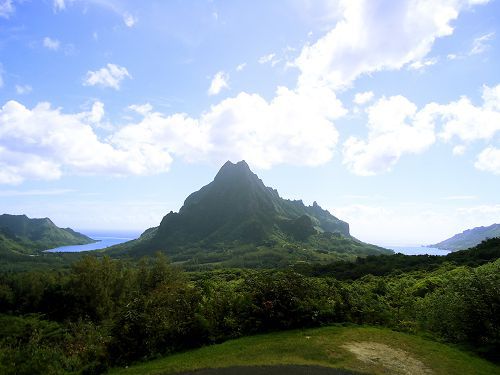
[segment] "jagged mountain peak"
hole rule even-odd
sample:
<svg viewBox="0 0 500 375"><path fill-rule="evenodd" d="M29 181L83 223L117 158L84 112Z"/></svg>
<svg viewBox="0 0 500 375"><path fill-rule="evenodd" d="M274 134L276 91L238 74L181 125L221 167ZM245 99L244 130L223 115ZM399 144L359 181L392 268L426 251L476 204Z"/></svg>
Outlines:
<svg viewBox="0 0 500 375"><path fill-rule="evenodd" d="M281 198L276 190L265 186L256 174L252 172L245 161L234 163L227 161L218 172L213 181L187 197L178 213L170 213L163 218L156 236L156 243L180 244L188 241L204 241L215 242L234 241L253 242L257 239L263 240L270 237L288 236L304 238L311 234L325 232L338 233L349 237L349 225L317 206L306 207L301 200L292 201Z"/></svg>
<svg viewBox="0 0 500 375"><path fill-rule="evenodd" d="M317 260L350 254L376 254L385 250L372 245L365 244L352 237L349 232L349 224L337 218L314 202L312 206L307 206L300 200L290 200L282 198L275 189L266 186L244 161L234 163L228 160L218 172L213 181L188 196L178 213L170 212L162 220L159 226L148 230L137 240L117 247L109 251L118 252L125 251L132 256L141 256L163 250L176 261L197 263L228 261L237 264L247 263L246 258L251 264L272 263L286 263L288 259L313 259ZM261 255L268 260L260 259Z"/></svg>
<svg viewBox="0 0 500 375"><path fill-rule="evenodd" d="M232 163L231 161L227 161L220 169L214 179L214 183L226 183L231 182L239 184L252 181L256 182L260 181L257 175L253 173L250 169L249 165L243 160L236 163Z"/></svg>

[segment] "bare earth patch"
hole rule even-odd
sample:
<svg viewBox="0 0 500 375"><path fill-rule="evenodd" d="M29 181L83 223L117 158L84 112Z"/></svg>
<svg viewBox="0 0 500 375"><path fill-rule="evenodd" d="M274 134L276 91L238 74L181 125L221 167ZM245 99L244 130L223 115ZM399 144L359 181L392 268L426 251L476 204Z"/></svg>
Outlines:
<svg viewBox="0 0 500 375"><path fill-rule="evenodd" d="M420 361L412 357L404 350L393 348L387 345L375 342L353 342L341 346L354 354L355 354L357 358L363 362L371 365L380 366L389 371L390 374L400 374L423 375L433 374L434 373Z"/></svg>

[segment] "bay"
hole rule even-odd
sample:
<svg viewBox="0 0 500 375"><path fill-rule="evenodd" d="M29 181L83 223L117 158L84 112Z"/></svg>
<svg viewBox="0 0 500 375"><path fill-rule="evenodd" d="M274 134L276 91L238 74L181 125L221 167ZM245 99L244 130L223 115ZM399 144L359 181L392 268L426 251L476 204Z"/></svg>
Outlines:
<svg viewBox="0 0 500 375"><path fill-rule="evenodd" d="M138 238L140 233L136 232L93 232L89 233L83 233L98 242L82 245L78 245L64 246L46 250L46 252L78 252L96 250L101 249L122 243Z"/></svg>
<svg viewBox="0 0 500 375"><path fill-rule="evenodd" d="M397 246L399 247L391 246L384 246L384 247L392 250L396 253L400 253L406 255L434 255L445 256L451 252L447 250L443 250L436 248L421 246Z"/></svg>

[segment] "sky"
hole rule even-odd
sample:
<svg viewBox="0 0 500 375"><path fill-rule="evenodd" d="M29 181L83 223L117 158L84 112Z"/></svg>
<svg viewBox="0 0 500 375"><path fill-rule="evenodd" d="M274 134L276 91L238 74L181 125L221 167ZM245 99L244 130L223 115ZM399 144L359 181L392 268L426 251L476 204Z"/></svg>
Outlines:
<svg viewBox="0 0 500 375"><path fill-rule="evenodd" d="M142 231L158 224L168 211L178 211L186 197L211 181L224 161L246 160L267 186L276 187L283 198L303 200L308 206L314 201L350 224L351 233L361 240L382 245L415 245L435 243L471 227L500 223L500 1L476 0L281 0L277 1L159 0L0 0L0 212L50 218L58 225L83 231L112 230Z"/></svg>

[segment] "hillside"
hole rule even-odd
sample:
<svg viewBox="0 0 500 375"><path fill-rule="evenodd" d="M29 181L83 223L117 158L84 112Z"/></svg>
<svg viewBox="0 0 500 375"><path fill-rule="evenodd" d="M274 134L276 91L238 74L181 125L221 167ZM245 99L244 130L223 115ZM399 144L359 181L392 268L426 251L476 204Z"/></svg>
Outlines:
<svg viewBox="0 0 500 375"><path fill-rule="evenodd" d="M482 226L471 229L466 230L461 233L455 235L443 241L429 246L445 250L454 251L467 249L475 246L487 239L490 238L500 237L500 224L494 224L486 227Z"/></svg>
<svg viewBox="0 0 500 375"><path fill-rule="evenodd" d="M175 374L179 373L209 375L240 373L249 374L279 373L302 374L331 374L332 369L344 370L340 374L494 374L500 374L500 368L484 360L446 345L414 336L379 328L361 327L327 327L318 329L300 330L247 337L170 356L126 368L116 369L109 373L118 375L135 374L147 375L156 374ZM264 366L265 371L257 371ZM274 367L281 371L273 371Z"/></svg>
<svg viewBox="0 0 500 375"><path fill-rule="evenodd" d="M41 251L61 246L85 244L95 242L92 239L69 228L59 228L48 218L29 218L25 215L14 215L4 214L0 216L0 254L4 255L27 254L34 254Z"/></svg>
<svg viewBox="0 0 500 375"><path fill-rule="evenodd" d="M228 161L219 171L212 182L188 196L178 213L171 212L164 217L158 227L149 229L137 240L111 248L107 252L114 255L126 255L136 257L153 254L157 251L165 252L173 261L181 262L186 266L217 265L255 267L282 266L301 261L314 262L322 262L337 259L353 259L357 256L373 255L393 252L373 245L366 244L352 237L349 232L349 225L322 208L315 202L311 206L307 206L300 200L289 200L281 198L276 190L265 186L258 176L252 172L244 160L234 164Z"/></svg>

